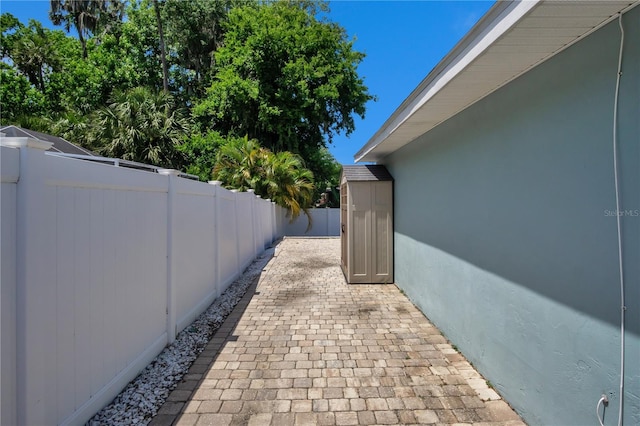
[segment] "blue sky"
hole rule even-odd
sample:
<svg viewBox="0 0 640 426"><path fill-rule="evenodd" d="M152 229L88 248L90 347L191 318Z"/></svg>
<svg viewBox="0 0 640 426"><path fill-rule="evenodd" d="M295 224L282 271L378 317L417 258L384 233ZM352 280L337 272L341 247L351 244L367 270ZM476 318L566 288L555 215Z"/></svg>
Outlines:
<svg viewBox="0 0 640 426"><path fill-rule="evenodd" d="M358 70L372 94L377 97L377 101L368 103L364 121L357 118L355 131L348 137L341 135L334 138L334 143L330 150L342 164L353 164L353 156L375 133L402 102L494 3L493 1L339 1L330 3L332 20L342 25L351 37L356 37L355 48L367 55Z"/></svg>
<svg viewBox="0 0 640 426"><path fill-rule="evenodd" d="M331 1L329 18L345 28L350 38L355 38L355 49L367 54L358 70L372 94L377 97L377 101L368 103L365 119L356 118L356 130L349 136L337 135L330 149L341 164L353 164L353 156L371 137L401 103L431 70L483 15L492 5L494 1ZM49 0L0 0L1 12L10 12L25 23L30 17L52 27L48 18Z"/></svg>

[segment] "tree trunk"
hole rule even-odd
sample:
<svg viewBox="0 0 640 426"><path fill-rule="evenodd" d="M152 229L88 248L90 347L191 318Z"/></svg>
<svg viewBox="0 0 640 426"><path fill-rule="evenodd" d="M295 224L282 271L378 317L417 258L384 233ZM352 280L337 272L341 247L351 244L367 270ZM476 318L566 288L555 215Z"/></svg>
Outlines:
<svg viewBox="0 0 640 426"><path fill-rule="evenodd" d="M83 59L86 59L88 55L87 53L86 42L86 41L83 36L82 33L81 29L77 28L78 32L78 37L82 47L82 51Z"/></svg>
<svg viewBox="0 0 640 426"><path fill-rule="evenodd" d="M77 31L79 40L81 44L82 50L83 59L86 59L88 55L86 45L86 41L83 34L85 27L83 21L81 17L82 14L77 14L73 17L74 21L75 27Z"/></svg>
<svg viewBox="0 0 640 426"><path fill-rule="evenodd" d="M165 47L163 30L158 2L158 0L153 0L158 29L159 34L160 52L162 65L163 75L163 90L165 94L168 94L168 70L166 60Z"/></svg>
<svg viewBox="0 0 640 426"><path fill-rule="evenodd" d="M38 77L40 88L40 89L44 94L45 90L45 86L43 72L43 65L41 64L39 68Z"/></svg>

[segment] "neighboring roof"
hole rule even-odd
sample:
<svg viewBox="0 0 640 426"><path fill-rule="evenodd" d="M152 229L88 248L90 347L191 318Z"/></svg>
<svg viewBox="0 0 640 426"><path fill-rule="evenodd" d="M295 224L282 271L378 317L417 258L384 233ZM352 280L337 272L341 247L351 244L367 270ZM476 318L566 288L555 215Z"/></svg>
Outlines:
<svg viewBox="0 0 640 426"><path fill-rule="evenodd" d="M110 165L117 167L127 168L168 175L169 174L184 178L195 180L199 180L199 176L181 172L180 171L122 159L102 157L93 152L73 144L62 138L18 127L13 125L0 127L0 131L4 140L1 142L9 144L9 146L19 146L10 143L11 138L30 138L54 144L47 151L49 155Z"/></svg>
<svg viewBox="0 0 640 426"><path fill-rule="evenodd" d="M88 150L73 144L65 139L12 125L0 127L0 132L4 133L7 137L30 137L39 140L53 143L53 146L48 151L70 154L95 156L96 154Z"/></svg>
<svg viewBox="0 0 640 426"><path fill-rule="evenodd" d="M343 166L341 181L345 180L348 181L392 181L393 179L386 167L379 165L350 165L348 166Z"/></svg>
<svg viewBox="0 0 640 426"><path fill-rule="evenodd" d="M429 74L397 109L375 134L354 156L356 162L364 161L375 162L412 141L496 90L550 58L589 34L615 19L618 13L628 10L640 4L639 0L591 0L587 1L525 0L521 1L498 1L437 66Z"/></svg>

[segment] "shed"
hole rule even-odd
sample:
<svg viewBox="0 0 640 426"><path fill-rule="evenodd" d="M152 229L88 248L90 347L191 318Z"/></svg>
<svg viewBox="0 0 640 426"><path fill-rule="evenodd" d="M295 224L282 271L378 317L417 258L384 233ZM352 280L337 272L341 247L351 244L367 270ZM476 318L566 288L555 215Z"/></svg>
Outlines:
<svg viewBox="0 0 640 426"><path fill-rule="evenodd" d="M348 283L393 283L393 179L385 167L380 165L343 166L340 184L341 210L341 267Z"/></svg>

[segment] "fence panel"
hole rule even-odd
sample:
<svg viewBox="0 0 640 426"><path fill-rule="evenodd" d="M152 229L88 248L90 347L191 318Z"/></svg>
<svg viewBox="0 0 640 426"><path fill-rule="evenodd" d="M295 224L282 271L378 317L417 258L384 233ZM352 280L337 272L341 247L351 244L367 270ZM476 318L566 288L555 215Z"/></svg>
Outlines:
<svg viewBox="0 0 640 426"><path fill-rule="evenodd" d="M261 231L262 245L263 249L271 245L274 232L272 228L272 217L273 205L271 201L261 200L260 204L259 202L260 209L258 217L261 222Z"/></svg>
<svg viewBox="0 0 640 426"><path fill-rule="evenodd" d="M199 182L171 177L176 184L173 208L173 220L174 225L172 243L173 272L176 301L177 332L182 330L210 305L217 295L217 277L216 258L217 254L215 201L215 187L211 185L205 185Z"/></svg>
<svg viewBox="0 0 640 426"><path fill-rule="evenodd" d="M286 209L280 206L276 206L276 222L277 234L278 238L284 237L286 227L289 222L289 219L286 214Z"/></svg>
<svg viewBox="0 0 640 426"><path fill-rule="evenodd" d="M339 217L340 213L338 208L318 208L309 210L312 220L312 224L311 228L307 230L308 223L308 219L305 214L301 214L291 223L288 221L285 222L284 235L291 236L340 236L340 230Z"/></svg>
<svg viewBox="0 0 640 426"><path fill-rule="evenodd" d="M45 353L55 348L55 357L43 356L51 389L65 389L65 392L53 392L43 402L47 406L55 403L58 407L45 407L45 420L55 418L57 422L73 422L95 409L94 400L102 405L112 397L108 382L114 389L121 388L166 344L167 268L167 178L143 172L57 157L47 157L47 166L53 178L45 181L43 191L50 194L55 210L50 212L50 225L53 229L52 242L40 241L49 249L42 265L52 265L49 283L27 281L28 287L52 286L55 303L47 303L48 298L38 302L35 298L47 296L30 293L31 302L47 305L39 318L31 311L34 331L40 325L54 328L54 341L43 341L41 350ZM34 205L29 209L46 207ZM27 366L26 375L32 374Z"/></svg>
<svg viewBox="0 0 640 426"><path fill-rule="evenodd" d="M165 346L224 290L282 229L282 209L249 193L232 192L218 186L181 179L172 171L149 172L45 154L50 144L27 138L2 138L1 246L2 358L0 424L82 424L117 395Z"/></svg>
<svg viewBox="0 0 640 426"><path fill-rule="evenodd" d="M217 221L219 231L218 234L218 256L220 280L220 291L224 291L237 275L240 269L238 252L239 248L239 242L237 236L237 194L223 188L219 188L219 195L216 200L218 204L219 217Z"/></svg>
<svg viewBox="0 0 640 426"><path fill-rule="evenodd" d="M239 266L240 271L244 270L255 256L255 222L253 217L254 213L254 205L255 195L252 193L236 193L237 201L237 210L236 214L237 220L237 239L239 248L238 252Z"/></svg>

